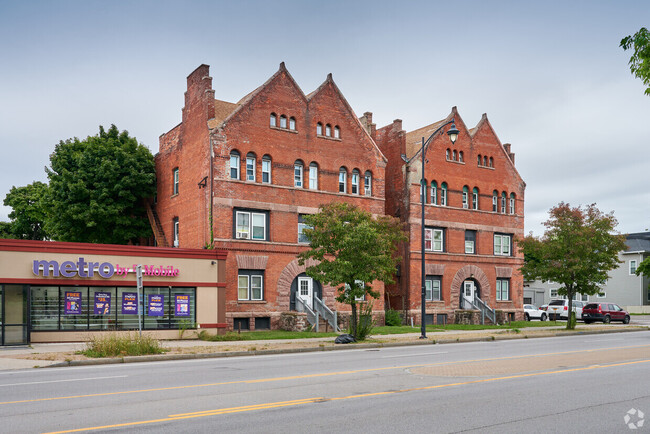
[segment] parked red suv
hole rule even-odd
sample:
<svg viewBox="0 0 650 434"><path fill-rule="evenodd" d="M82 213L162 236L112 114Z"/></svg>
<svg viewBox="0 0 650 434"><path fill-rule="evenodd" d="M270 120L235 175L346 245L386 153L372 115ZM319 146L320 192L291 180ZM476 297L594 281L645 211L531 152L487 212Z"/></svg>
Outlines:
<svg viewBox="0 0 650 434"><path fill-rule="evenodd" d="M621 321L625 324L630 323L630 316L627 312L617 305L612 303L599 302L597 303L590 303L583 307L582 318L586 324L596 321L601 321L604 323L608 323L611 321Z"/></svg>

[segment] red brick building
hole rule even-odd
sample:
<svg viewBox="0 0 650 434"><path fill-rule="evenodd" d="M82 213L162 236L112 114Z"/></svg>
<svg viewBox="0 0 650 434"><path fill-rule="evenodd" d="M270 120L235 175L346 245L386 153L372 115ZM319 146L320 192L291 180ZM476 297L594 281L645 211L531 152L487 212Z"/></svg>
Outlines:
<svg viewBox="0 0 650 434"><path fill-rule="evenodd" d="M455 107L446 119L408 133L402 130L401 119L377 131L372 121L372 114L367 112L361 120L388 160L386 171L386 212L408 223L409 241L402 246L402 262L396 284L386 288L387 306L405 311L407 316L420 320L422 286L421 269L421 215L422 143L439 127L453 118L460 133L454 146L445 133L449 126L431 140L425 151L425 285L427 322L449 322L463 320L459 315L476 308L462 301L485 302L490 309L500 311L511 318L523 319L523 279L519 271L524 259L513 243L514 237L524 235L524 196L525 184L515 168L510 144L501 144L485 114L474 128L468 129Z"/></svg>
<svg viewBox="0 0 650 434"><path fill-rule="evenodd" d="M317 212L319 205L335 201L350 202L376 215L385 213L384 174L387 160L357 117L329 75L322 85L308 95L304 94L282 63L279 70L265 83L235 103L216 100L208 65L202 65L189 75L181 123L160 137L160 149L156 156L157 196L155 208L150 215L158 244L193 248L210 246L228 251L226 267L226 320L230 328L257 329L278 327L283 312L293 311L301 300L311 306L321 299L331 310L346 311L348 306L335 303L336 289L313 281L304 274L305 266L298 266L297 254L306 249L307 243L301 237L301 216ZM372 287L383 295L373 303L376 314L383 317L384 305L383 284L376 283Z"/></svg>

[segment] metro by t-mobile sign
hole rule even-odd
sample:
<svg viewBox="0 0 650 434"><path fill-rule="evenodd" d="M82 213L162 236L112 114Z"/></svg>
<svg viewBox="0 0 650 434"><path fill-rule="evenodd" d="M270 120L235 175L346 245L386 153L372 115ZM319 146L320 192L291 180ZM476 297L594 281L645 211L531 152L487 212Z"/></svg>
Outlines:
<svg viewBox="0 0 650 434"><path fill-rule="evenodd" d="M71 278L75 277L88 278L94 278L96 274L100 277L107 279L115 275L120 276L126 276L130 273L136 273L136 266L135 264L130 267L117 264L114 265L108 262L101 262L85 261L84 257L79 257L77 262L67 261L60 263L58 261L36 260L33 261L33 274L37 276L50 277L60 277ZM142 276L169 277L176 277L179 273L179 269L172 266L152 265L142 265Z"/></svg>

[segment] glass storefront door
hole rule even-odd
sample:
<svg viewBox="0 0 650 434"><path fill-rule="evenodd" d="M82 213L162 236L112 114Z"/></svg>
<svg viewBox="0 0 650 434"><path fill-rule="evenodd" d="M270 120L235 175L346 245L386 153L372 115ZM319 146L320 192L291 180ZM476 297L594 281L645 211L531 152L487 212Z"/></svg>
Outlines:
<svg viewBox="0 0 650 434"><path fill-rule="evenodd" d="M26 286L20 285L0 285L0 345L17 345L29 343L28 318L28 291Z"/></svg>

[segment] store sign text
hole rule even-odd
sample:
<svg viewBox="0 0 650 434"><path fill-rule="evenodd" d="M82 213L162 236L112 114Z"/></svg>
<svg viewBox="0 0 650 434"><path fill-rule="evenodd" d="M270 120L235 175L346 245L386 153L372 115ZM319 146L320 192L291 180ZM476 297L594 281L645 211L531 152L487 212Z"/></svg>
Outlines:
<svg viewBox="0 0 650 434"><path fill-rule="evenodd" d="M37 276L50 277L63 277L70 278L75 277L90 278L95 277L96 274L101 277L107 279L115 275L124 277L131 273L135 273L136 265L126 266L114 265L108 262L97 262L85 261L83 257L79 257L77 262L67 261L60 263L58 261L36 260L33 261L33 274ZM179 269L172 266L165 266L143 265L142 270L143 276L169 277L176 277L179 273Z"/></svg>

